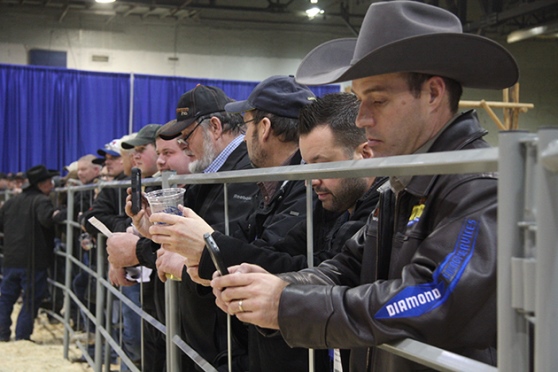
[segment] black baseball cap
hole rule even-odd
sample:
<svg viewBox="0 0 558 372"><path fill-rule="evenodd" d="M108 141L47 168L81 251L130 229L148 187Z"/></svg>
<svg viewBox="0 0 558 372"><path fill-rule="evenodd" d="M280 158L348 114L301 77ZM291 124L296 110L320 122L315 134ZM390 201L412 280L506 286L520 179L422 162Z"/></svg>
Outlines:
<svg viewBox="0 0 558 372"><path fill-rule="evenodd" d="M202 116L225 111L225 105L233 100L226 95L221 89L211 86L206 86L198 84L195 88L185 93L180 98L176 110L176 120L165 124L157 134L160 137L165 140L169 140L175 138L180 135L181 131L188 127Z"/></svg>
<svg viewBox="0 0 558 372"><path fill-rule="evenodd" d="M247 100L229 103L225 107L226 112L244 112L256 109L283 117L298 119L300 109L309 103L316 99L314 93L306 86L296 82L294 76L276 75L268 78L257 85L251 93Z"/></svg>

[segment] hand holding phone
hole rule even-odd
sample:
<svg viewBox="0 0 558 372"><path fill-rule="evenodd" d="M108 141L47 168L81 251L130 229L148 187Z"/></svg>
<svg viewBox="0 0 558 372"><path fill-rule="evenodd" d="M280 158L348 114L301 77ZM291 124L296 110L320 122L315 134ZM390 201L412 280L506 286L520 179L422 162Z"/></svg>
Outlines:
<svg viewBox="0 0 558 372"><path fill-rule="evenodd" d="M228 270L223 261L220 252L220 250L210 233L205 233L203 236L205 241L206 247L209 253L216 268L220 275L225 275L229 273Z"/></svg>
<svg viewBox="0 0 558 372"><path fill-rule="evenodd" d="M141 169L133 167L131 171L131 188L132 204L131 209L133 214L136 215L140 211L142 207L141 188Z"/></svg>

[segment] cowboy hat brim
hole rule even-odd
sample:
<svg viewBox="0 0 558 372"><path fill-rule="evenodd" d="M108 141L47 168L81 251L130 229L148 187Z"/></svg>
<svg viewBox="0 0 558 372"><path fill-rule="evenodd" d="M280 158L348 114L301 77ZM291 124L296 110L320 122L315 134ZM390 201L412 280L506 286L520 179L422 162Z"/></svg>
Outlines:
<svg viewBox="0 0 558 372"><path fill-rule="evenodd" d="M490 39L470 34L448 33L436 33L411 37L377 48L356 61L351 61L357 42L357 38L333 40L320 45L313 50L303 59L296 73L296 80L302 84L317 85L340 82L389 73L404 72L417 72L451 78L461 83L464 87L488 89L504 89L516 83L519 77L519 69L513 56L503 47Z"/></svg>

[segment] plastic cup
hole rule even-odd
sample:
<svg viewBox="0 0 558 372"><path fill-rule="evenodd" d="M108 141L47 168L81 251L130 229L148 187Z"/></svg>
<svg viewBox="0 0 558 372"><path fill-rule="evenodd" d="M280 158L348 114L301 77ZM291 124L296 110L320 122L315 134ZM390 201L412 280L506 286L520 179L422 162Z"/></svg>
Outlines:
<svg viewBox="0 0 558 372"><path fill-rule="evenodd" d="M181 211L178 209L178 205L183 203L183 196L186 189L180 188L168 188L164 189L152 191L145 194L147 200L150 206L151 213L167 213L177 215L182 215Z"/></svg>
<svg viewBox="0 0 558 372"><path fill-rule="evenodd" d="M186 189L178 188L168 188L150 192L145 195L150 206L151 213L168 213L182 216L182 212L178 209L178 205L183 203L183 195ZM166 273L166 277L171 280L180 281L180 279L171 274Z"/></svg>

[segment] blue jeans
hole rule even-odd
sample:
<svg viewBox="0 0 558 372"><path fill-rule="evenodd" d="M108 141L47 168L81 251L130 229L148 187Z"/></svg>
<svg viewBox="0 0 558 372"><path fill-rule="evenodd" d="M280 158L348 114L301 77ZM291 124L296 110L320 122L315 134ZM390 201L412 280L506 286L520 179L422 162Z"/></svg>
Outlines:
<svg viewBox="0 0 558 372"><path fill-rule="evenodd" d="M21 310L18 316L15 330L16 340L29 340L33 331L34 321L37 315L40 303L47 295L47 269L31 271L21 268L15 268L3 267L3 279L0 286L0 340L6 341L10 339L12 322L11 317L14 305L23 291L23 302Z"/></svg>
<svg viewBox="0 0 558 372"><path fill-rule="evenodd" d="M140 316L127 306L122 303L122 321L123 325L122 334L122 347L127 356L134 362L139 364L141 361L141 320ZM126 286L122 287L122 291L123 295L130 299L135 304L141 307L140 296L140 285L138 284L131 286ZM122 364L122 371L129 370L125 364Z"/></svg>

